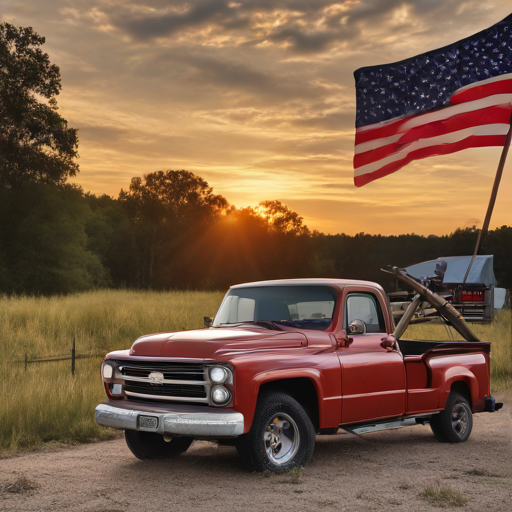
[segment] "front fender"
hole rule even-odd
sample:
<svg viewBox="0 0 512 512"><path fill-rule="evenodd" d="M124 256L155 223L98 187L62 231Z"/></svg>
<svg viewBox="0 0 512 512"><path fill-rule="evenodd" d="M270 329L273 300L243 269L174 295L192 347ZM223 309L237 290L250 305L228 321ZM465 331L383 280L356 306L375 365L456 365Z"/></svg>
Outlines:
<svg viewBox="0 0 512 512"><path fill-rule="evenodd" d="M321 426L325 425L326 421L325 415L324 398L322 391L322 375L319 370L310 368L304 369L299 368L295 369L284 369L264 371L255 375L245 390L243 407L244 413L244 434L250 430L254 416L257 400L261 386L267 383L297 378L306 378L311 381L316 392L319 409L319 420ZM337 419L336 427L339 422Z"/></svg>

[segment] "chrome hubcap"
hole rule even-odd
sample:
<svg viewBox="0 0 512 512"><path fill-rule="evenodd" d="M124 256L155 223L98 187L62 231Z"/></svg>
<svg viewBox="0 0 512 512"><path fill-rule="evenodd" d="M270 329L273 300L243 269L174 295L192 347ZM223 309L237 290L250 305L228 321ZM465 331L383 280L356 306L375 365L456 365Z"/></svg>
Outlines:
<svg viewBox="0 0 512 512"><path fill-rule="evenodd" d="M466 406L462 403L458 403L454 405L452 412L452 425L453 429L457 435L461 438L464 436L468 428L469 420L469 414Z"/></svg>
<svg viewBox="0 0 512 512"><path fill-rule="evenodd" d="M271 418L263 435L264 448L270 461L277 465L283 465L292 460L298 451L299 443L299 431L297 426L293 419L288 415L284 413L278 413Z"/></svg>

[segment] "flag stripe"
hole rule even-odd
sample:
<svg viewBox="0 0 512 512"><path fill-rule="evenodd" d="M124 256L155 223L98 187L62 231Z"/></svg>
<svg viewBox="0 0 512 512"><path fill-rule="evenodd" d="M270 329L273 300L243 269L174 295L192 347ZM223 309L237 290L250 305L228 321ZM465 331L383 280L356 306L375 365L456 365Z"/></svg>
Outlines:
<svg viewBox="0 0 512 512"><path fill-rule="evenodd" d="M447 119L455 115L470 112L488 107L510 103L512 102L512 94L496 94L488 97L456 105L450 106L431 112L414 116L403 118L393 122L386 122L385 126L379 126L380 122L376 124L374 129L362 131L356 130L356 146L362 143L377 139L389 137L401 132L432 122Z"/></svg>
<svg viewBox="0 0 512 512"><path fill-rule="evenodd" d="M354 182L357 187L360 187L382 177L392 174L412 161L425 158L432 156L449 154L470 148L494 146L504 146L506 139L506 135L488 135L486 136L471 136L463 140L450 144L442 144L435 146L420 149L406 154L402 160L391 162L381 167L376 171L368 174L356 175L354 178Z"/></svg>
<svg viewBox="0 0 512 512"><path fill-rule="evenodd" d="M355 171L355 176L371 173L377 170L381 167L393 162L402 160L406 158L408 154L413 153L421 149L429 148L447 144L452 144L473 136L483 136L506 135L509 128L509 124L491 124L489 125L471 127L451 133L425 139L417 140L406 146L405 151L396 152L375 162L358 167Z"/></svg>
<svg viewBox="0 0 512 512"><path fill-rule="evenodd" d="M492 95L508 94L512 93L512 79L508 80L472 88L462 92L454 94L450 99L451 104L458 104L466 102L473 101Z"/></svg>
<svg viewBox="0 0 512 512"><path fill-rule="evenodd" d="M500 124L509 125L512 109L512 104L505 104L482 109L472 112L460 114L443 121L439 121L422 125L404 133L383 139L380 139L356 146L354 161L354 168L356 169L362 166L379 160L394 153L407 150L407 145L419 140L432 138L459 131L468 128L493 124Z"/></svg>
<svg viewBox="0 0 512 512"><path fill-rule="evenodd" d="M453 93L452 97L457 94L476 87L480 87L480 86L498 82L502 81L506 81L512 79L512 73L505 73L500 75L486 79L474 82L459 88Z"/></svg>

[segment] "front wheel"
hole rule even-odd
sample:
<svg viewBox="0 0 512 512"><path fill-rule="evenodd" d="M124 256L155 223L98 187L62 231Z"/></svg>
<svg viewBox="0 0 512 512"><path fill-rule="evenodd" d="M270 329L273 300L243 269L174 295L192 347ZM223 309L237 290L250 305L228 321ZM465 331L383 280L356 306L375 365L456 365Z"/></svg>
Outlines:
<svg viewBox="0 0 512 512"><path fill-rule="evenodd" d="M261 395L258 401L252 426L249 432L239 437L236 446L245 468L251 472L260 471L282 472L297 466L307 466L313 454L315 442L315 429L309 417L301 405L289 395L277 392Z"/></svg>
<svg viewBox="0 0 512 512"><path fill-rule="evenodd" d="M160 459L172 458L186 452L193 442L193 438L185 437L176 437L172 438L167 442L161 434L131 430L125 430L125 439L128 447L135 457L141 460Z"/></svg>
<svg viewBox="0 0 512 512"><path fill-rule="evenodd" d="M458 443L466 441L469 437L472 429L473 421L471 408L468 399L456 392L452 391L448 397L444 410L438 414L432 416L430 422L431 428L436 438L442 442Z"/></svg>

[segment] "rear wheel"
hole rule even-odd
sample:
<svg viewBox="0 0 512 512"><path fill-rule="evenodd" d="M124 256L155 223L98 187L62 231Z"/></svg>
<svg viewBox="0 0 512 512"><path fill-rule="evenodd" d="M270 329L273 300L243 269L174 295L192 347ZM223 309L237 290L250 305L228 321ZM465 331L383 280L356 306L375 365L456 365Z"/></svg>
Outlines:
<svg viewBox="0 0 512 512"><path fill-rule="evenodd" d="M444 411L431 417L430 424L433 432L436 438L442 442L458 443L466 441L469 437L472 429L473 421L471 408L468 399L457 392L452 391L448 397Z"/></svg>
<svg viewBox="0 0 512 512"><path fill-rule="evenodd" d="M193 441L193 438L187 437L176 437L172 438L167 442L161 434L139 431L125 430L125 439L128 447L135 457L141 460L158 459L163 459L175 457L187 451Z"/></svg>
<svg viewBox="0 0 512 512"><path fill-rule="evenodd" d="M296 466L307 466L313 454L316 436L314 427L309 417L300 404L287 394L276 392L261 395L258 401L252 426L249 432L239 437L236 446L245 467L249 472L260 471L282 472Z"/></svg>

